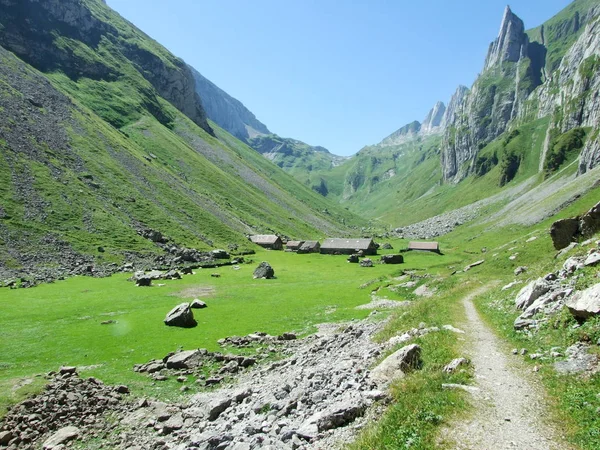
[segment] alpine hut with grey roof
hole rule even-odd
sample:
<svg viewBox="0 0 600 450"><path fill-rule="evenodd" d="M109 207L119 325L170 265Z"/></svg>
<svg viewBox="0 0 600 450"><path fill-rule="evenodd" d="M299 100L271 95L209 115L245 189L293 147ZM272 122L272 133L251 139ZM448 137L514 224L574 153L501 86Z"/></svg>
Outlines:
<svg viewBox="0 0 600 450"><path fill-rule="evenodd" d="M250 240L255 244L267 249L276 250L283 250L283 243L280 237L275 235L254 235L250 236Z"/></svg>
<svg viewBox="0 0 600 450"><path fill-rule="evenodd" d="M320 249L321 247L319 242L317 241L305 241L302 245L298 250L299 255L300 254L315 253L320 253Z"/></svg>
<svg viewBox="0 0 600 450"><path fill-rule="evenodd" d="M375 255L377 252L377 247L372 239L355 239L331 238L326 240L321 244L321 248L320 250L321 254L353 254L362 251L362 255Z"/></svg>
<svg viewBox="0 0 600 450"><path fill-rule="evenodd" d="M298 241L291 241L291 240L286 243L286 250L289 251L298 251L300 247L304 244L304 241L296 240Z"/></svg>
<svg viewBox="0 0 600 450"><path fill-rule="evenodd" d="M407 251L425 251L437 253L441 253L440 252L439 242L418 242L414 241L409 243Z"/></svg>

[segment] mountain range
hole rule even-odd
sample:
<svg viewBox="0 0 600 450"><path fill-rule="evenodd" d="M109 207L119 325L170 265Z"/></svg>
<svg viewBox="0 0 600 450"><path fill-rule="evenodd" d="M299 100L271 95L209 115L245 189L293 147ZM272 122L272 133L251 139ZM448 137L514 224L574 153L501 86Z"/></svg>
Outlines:
<svg viewBox="0 0 600 450"><path fill-rule="evenodd" d="M365 234L367 224L379 229L403 226L491 197L513 186L522 186L521 195L552 180L583 176L600 164L599 122L600 6L594 0L577 0L541 26L531 29L507 6L497 38L491 43L481 73L471 87L459 86L447 103L437 102L423 120L404 125L377 144L365 147L349 158L332 155L327 149L276 135L246 107L108 7L103 0L0 0L0 111L4 119L0 128L0 173L5 181L0 188L0 278L62 268L118 265L131 258L160 258L188 247L206 251L216 247L228 247L243 252L253 248L245 236L256 233L274 233L296 239Z"/></svg>

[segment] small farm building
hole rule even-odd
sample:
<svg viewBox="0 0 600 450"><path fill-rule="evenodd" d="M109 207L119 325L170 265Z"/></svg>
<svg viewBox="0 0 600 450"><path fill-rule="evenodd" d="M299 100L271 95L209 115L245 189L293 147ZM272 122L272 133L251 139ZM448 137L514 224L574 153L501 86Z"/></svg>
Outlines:
<svg viewBox="0 0 600 450"><path fill-rule="evenodd" d="M286 244L286 249L292 251L298 251L304 242L305 241L288 241Z"/></svg>
<svg viewBox="0 0 600 450"><path fill-rule="evenodd" d="M323 254L353 254L362 251L364 255L374 255L377 253L377 249L376 245L372 239L355 239L333 238L325 240L321 246L320 252Z"/></svg>
<svg viewBox="0 0 600 450"><path fill-rule="evenodd" d="M253 243L267 249L278 250L283 250L283 245L282 241L279 236L273 235L254 235L249 238Z"/></svg>
<svg viewBox="0 0 600 450"><path fill-rule="evenodd" d="M298 250L298 253L306 254L307 253L319 253L321 248L320 242L316 241L305 241L302 245Z"/></svg>
<svg viewBox="0 0 600 450"><path fill-rule="evenodd" d="M439 243L437 242L409 242L408 250L411 251L415 250L416 251L427 251L431 252L440 253Z"/></svg>

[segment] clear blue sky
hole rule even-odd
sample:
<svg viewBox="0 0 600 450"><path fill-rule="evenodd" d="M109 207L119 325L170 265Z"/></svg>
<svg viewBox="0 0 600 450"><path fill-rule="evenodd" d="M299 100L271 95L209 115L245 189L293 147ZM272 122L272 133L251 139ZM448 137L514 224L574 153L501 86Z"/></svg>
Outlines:
<svg viewBox="0 0 600 450"><path fill-rule="evenodd" d="M471 85L483 65L488 46L498 32L506 0L420 0L408 2L401 0L106 0L111 7L227 92L244 103L272 132L322 146L339 155L353 154L365 145L374 144L408 122L422 119L438 99L447 103L458 84ZM569 4L571 0L513 0L509 5L524 21L527 29L538 26Z"/></svg>

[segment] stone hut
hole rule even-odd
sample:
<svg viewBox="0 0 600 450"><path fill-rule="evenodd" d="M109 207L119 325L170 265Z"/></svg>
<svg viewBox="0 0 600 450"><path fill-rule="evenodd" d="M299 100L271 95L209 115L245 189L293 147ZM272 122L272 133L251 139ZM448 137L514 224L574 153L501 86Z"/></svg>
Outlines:
<svg viewBox="0 0 600 450"><path fill-rule="evenodd" d="M286 250L291 251L298 251L300 247L304 244L304 241L288 241L286 244Z"/></svg>
<svg viewBox="0 0 600 450"><path fill-rule="evenodd" d="M409 242L407 251L425 251L437 253L441 253L440 252L439 242Z"/></svg>
<svg viewBox="0 0 600 450"><path fill-rule="evenodd" d="M254 235L250 236L250 240L255 244L267 249L276 250L283 250L283 243L280 237L275 235Z"/></svg>
<svg viewBox="0 0 600 450"><path fill-rule="evenodd" d="M348 255L361 252L361 250L363 255L373 255L377 254L377 247L372 239L355 239L333 238L325 240L321 246L320 251L321 254L346 254Z"/></svg>
<svg viewBox="0 0 600 450"><path fill-rule="evenodd" d="M315 253L320 253L321 246L319 242L317 241L305 241L302 245L298 250L299 255L300 254Z"/></svg>

